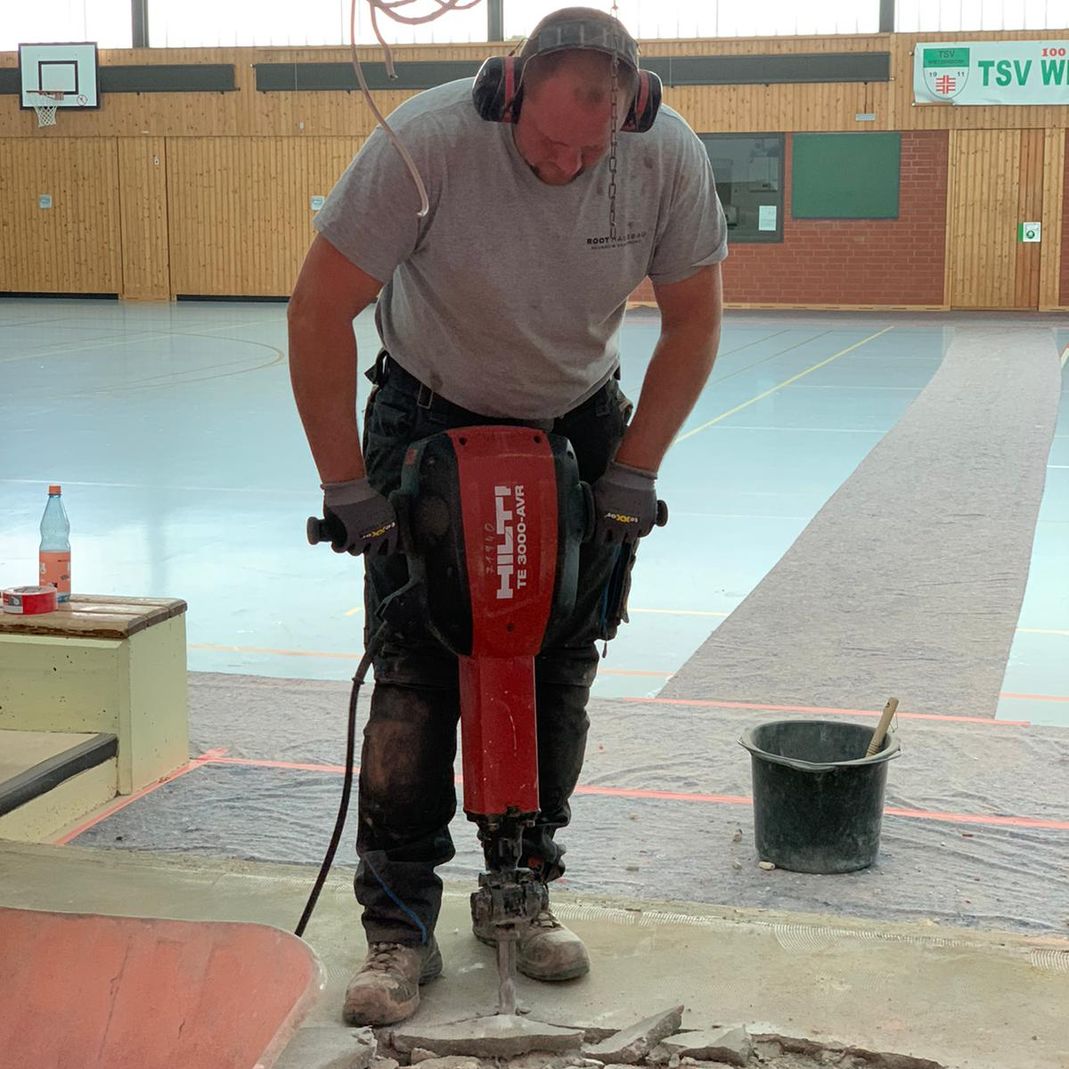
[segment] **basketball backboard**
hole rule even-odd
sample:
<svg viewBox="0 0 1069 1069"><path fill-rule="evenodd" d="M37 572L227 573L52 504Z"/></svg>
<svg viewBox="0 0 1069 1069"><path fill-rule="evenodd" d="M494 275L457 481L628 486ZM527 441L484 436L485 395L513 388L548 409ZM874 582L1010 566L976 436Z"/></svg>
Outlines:
<svg viewBox="0 0 1069 1069"><path fill-rule="evenodd" d="M32 108L40 104L46 93L57 108L99 108L97 45L92 42L65 43L19 44L19 62L22 109Z"/></svg>

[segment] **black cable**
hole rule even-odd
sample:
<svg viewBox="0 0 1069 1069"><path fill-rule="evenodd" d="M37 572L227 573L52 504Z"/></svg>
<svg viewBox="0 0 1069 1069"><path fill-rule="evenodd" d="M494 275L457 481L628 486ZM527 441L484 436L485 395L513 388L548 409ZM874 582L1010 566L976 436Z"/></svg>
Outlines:
<svg viewBox="0 0 1069 1069"><path fill-rule="evenodd" d="M355 758L355 749L357 702L360 689L382 637L383 626L371 640L354 676L349 703L344 777L341 802L331 839L317 878L295 931L295 935L302 936L314 910L338 848L346 821L351 793Z"/></svg>

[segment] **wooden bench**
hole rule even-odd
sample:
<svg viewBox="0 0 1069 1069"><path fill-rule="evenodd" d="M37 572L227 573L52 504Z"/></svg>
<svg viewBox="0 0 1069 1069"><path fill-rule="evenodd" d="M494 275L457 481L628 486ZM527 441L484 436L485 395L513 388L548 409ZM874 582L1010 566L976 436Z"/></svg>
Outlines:
<svg viewBox="0 0 1069 1069"><path fill-rule="evenodd" d="M130 794L188 762L188 740L185 620L186 602L175 599L133 598L76 595L53 613L31 616L0 614L0 729L114 734L118 741L118 794Z"/></svg>

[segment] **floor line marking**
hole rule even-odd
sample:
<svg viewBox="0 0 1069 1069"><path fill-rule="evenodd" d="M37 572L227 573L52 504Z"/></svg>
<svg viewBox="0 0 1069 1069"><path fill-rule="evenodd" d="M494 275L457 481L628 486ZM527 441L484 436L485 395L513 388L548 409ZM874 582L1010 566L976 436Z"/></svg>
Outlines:
<svg viewBox="0 0 1069 1069"><path fill-rule="evenodd" d="M1049 695L1009 692L1001 692L999 697L1005 699L1036 701L1044 702L1069 703L1069 696L1057 695Z"/></svg>
<svg viewBox="0 0 1069 1069"><path fill-rule="evenodd" d="M1060 357L1060 364L1063 369L1066 367L1067 361L1069 361L1069 344L1063 350Z"/></svg>
<svg viewBox="0 0 1069 1069"><path fill-rule="evenodd" d="M886 807L884 811L887 815L946 823L1057 830L1069 830L1069 822L1008 815L955 813L896 807ZM574 794L579 795L630 798L640 800L664 800L703 804L752 805L751 796L705 793L668 791L642 788L624 788L591 784L576 786ZM289 770L323 772L343 775L345 766L308 763L292 763L244 758L214 757L205 756L200 763L250 767L281 768ZM453 783L462 784L462 777L456 776ZM360 769L354 766L354 773Z"/></svg>
<svg viewBox="0 0 1069 1069"><path fill-rule="evenodd" d="M738 412L750 406L853 351L894 329L894 325L888 327L844 349L763 392L747 401L740 404L675 439L676 444L696 435Z"/></svg>
<svg viewBox="0 0 1069 1069"><path fill-rule="evenodd" d="M635 704L651 703L686 707L736 709L757 711L797 713L878 718L882 715L882 711L831 707L742 702L725 700L679 699L628 696L617 700ZM947 722L977 723L1007 727L1031 727L1031 721L999 720L976 716L924 713L913 713L899 710L896 714L898 718Z"/></svg>
<svg viewBox="0 0 1069 1069"><path fill-rule="evenodd" d="M215 487L135 483L102 482L66 480L63 485L83 487L130 489L164 489L172 491L203 493L246 493L263 495L265 491L262 487L249 486L237 487ZM0 483L31 484L39 484L45 480L41 478L2 477ZM273 495L288 495L305 497L309 496L306 490L274 488L269 492Z"/></svg>
<svg viewBox="0 0 1069 1069"><path fill-rule="evenodd" d="M710 377L709 384L712 387L753 369L803 347L832 333L831 329L811 336L766 356L760 358L740 368L718 377L714 374ZM780 333L790 333L789 330Z"/></svg>
<svg viewBox="0 0 1069 1069"><path fill-rule="evenodd" d="M175 771L127 796L121 796L98 813L52 841L52 845L66 845L104 820L166 785L206 765L222 758L227 752L226 748L216 748L206 752Z"/></svg>
<svg viewBox="0 0 1069 1069"><path fill-rule="evenodd" d="M341 659L358 662L363 655L355 652L291 650L261 647L232 646L222 644L192 643L186 648L216 652L263 654L294 657ZM599 668L600 674L635 677L650 677L660 679L668 679L673 673L668 671L607 668Z"/></svg>

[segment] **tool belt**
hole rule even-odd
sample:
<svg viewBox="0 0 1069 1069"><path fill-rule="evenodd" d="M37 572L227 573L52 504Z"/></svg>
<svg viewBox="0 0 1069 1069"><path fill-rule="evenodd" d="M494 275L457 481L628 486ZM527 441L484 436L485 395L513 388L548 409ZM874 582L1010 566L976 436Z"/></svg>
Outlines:
<svg viewBox="0 0 1069 1069"><path fill-rule="evenodd" d="M364 373L373 384L379 386L389 382L390 386L416 397L418 406L427 411L441 416L452 423L463 422L469 418L485 421L491 417L472 412L444 398L405 369L384 349L378 353L374 365ZM620 369L617 365L610 379L590 397L564 415L569 416L582 413L592 408L602 408L606 412L612 403L610 396L610 382L620 379ZM549 433L557 420L501 419L501 424L515 424L534 427Z"/></svg>

